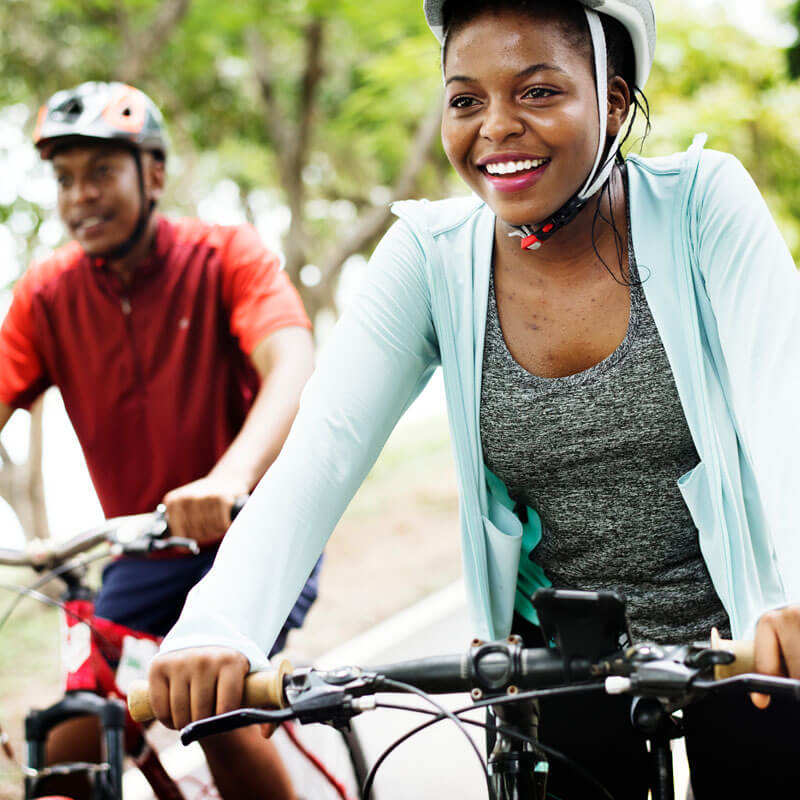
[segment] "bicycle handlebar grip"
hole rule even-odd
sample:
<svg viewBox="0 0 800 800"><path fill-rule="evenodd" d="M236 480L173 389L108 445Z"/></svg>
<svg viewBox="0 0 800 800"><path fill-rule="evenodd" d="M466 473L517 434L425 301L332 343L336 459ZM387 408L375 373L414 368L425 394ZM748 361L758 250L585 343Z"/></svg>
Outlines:
<svg viewBox="0 0 800 800"><path fill-rule="evenodd" d="M288 660L283 660L276 669L253 672L245 677L242 707L281 708L287 706L283 691L284 677L294 669ZM140 723L147 722L155 718L150 699L148 681L138 680L131 683L127 697L128 709L133 720Z"/></svg>
<svg viewBox="0 0 800 800"><path fill-rule="evenodd" d="M749 640L726 640L721 638L717 629L712 627L711 636L711 645L713 649L725 650L733 653L735 659L731 664L714 666L714 678L718 680L742 674L755 672L754 657L754 642Z"/></svg>
<svg viewBox="0 0 800 800"><path fill-rule="evenodd" d="M149 682L143 679L133 680L128 690L127 699L128 710L132 719L136 722L142 723L150 721L155 718L150 701L149 688Z"/></svg>

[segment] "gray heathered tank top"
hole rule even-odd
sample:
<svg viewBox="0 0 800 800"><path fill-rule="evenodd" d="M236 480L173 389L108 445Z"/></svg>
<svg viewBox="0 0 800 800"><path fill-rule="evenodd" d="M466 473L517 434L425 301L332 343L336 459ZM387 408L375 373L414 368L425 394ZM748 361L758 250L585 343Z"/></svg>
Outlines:
<svg viewBox="0 0 800 800"><path fill-rule="evenodd" d="M707 638L712 624L729 636L729 620L714 588L699 549L698 534L675 481L699 462L678 396L669 362L638 278L633 249L629 241L631 286L630 317L626 336L614 353L588 370L558 379L534 376L516 362L507 347L500 327L493 276L490 281L481 393L480 424L484 459L489 468L505 483L513 499L536 509L543 523L543 537L532 555L556 588L615 590L625 596L634 637L672 643Z"/></svg>

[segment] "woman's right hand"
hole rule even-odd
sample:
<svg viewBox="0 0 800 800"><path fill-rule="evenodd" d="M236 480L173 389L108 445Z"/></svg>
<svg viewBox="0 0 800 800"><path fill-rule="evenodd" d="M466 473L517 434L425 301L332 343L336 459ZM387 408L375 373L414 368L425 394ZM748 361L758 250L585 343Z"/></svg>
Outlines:
<svg viewBox="0 0 800 800"><path fill-rule="evenodd" d="M239 651L222 647L185 648L157 656L150 665L149 676L150 703L158 720L168 727L179 729L196 720L234 710L242 706L244 679L250 668L249 660Z"/></svg>

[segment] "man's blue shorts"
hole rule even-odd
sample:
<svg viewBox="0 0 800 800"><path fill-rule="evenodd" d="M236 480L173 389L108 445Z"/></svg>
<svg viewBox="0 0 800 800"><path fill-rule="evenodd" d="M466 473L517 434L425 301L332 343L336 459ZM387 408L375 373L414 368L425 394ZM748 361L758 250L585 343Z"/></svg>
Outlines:
<svg viewBox="0 0 800 800"><path fill-rule="evenodd" d="M193 556L150 559L144 557L124 556L108 564L103 571L103 582L95 602L95 614L136 630L163 637L178 619L188 592L210 569L216 553L215 548ZM319 572L322 558L319 559L270 651L270 656L284 648L289 629L301 627L307 613L317 596Z"/></svg>

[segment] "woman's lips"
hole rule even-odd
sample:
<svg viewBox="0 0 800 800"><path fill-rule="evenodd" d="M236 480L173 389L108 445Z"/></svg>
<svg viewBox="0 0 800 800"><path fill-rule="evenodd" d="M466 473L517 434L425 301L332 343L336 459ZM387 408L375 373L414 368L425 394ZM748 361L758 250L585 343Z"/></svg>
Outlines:
<svg viewBox="0 0 800 800"><path fill-rule="evenodd" d="M530 187L534 185L539 181L550 162L548 161L538 167L506 174L491 174L486 171L485 166L480 168L483 176L492 186L495 190L506 192L513 192L522 190Z"/></svg>

